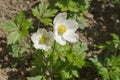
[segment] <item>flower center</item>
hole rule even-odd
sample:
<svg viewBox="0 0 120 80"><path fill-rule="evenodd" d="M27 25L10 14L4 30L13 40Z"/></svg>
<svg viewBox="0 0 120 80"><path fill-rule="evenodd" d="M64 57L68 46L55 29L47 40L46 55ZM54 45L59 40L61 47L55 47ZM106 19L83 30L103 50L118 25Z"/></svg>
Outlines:
<svg viewBox="0 0 120 80"><path fill-rule="evenodd" d="M61 25L58 27L58 31L60 34L64 34L62 33L66 32L66 26L64 25Z"/></svg>
<svg viewBox="0 0 120 80"><path fill-rule="evenodd" d="M41 38L40 36L39 42L43 44L44 43L46 42L46 37L42 36Z"/></svg>

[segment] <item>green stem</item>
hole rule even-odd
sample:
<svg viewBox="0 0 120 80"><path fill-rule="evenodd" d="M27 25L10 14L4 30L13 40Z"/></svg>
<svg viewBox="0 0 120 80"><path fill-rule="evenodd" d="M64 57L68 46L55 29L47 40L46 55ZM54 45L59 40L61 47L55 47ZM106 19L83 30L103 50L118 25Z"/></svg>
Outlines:
<svg viewBox="0 0 120 80"><path fill-rule="evenodd" d="M38 23L38 30L40 25L40 20Z"/></svg>
<svg viewBox="0 0 120 80"><path fill-rule="evenodd" d="M53 50L52 49L52 54L54 54L55 49L56 45L55 47L56 44L56 41L54 41Z"/></svg>
<svg viewBox="0 0 120 80"><path fill-rule="evenodd" d="M53 44L52 52L50 56L50 68L51 74L50 72L51 80L53 80L53 63L54 65L53 60L53 54L54 56L56 42L54 40L54 46Z"/></svg>

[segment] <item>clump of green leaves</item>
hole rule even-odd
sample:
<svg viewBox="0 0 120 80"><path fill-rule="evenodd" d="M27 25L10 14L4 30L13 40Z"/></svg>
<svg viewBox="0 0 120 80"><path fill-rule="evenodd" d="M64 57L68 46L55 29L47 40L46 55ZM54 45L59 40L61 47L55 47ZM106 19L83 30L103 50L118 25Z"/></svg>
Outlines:
<svg viewBox="0 0 120 80"><path fill-rule="evenodd" d="M49 1L51 4L51 6L58 9L62 12L68 12L69 18L72 18L78 21L78 22L80 29L84 29L85 27L85 19L83 15L83 12L87 10L89 6L89 4L88 0L58 0L60 1L56 0L53 0L53 1L49 0ZM54 2L54 5L53 3Z"/></svg>
<svg viewBox="0 0 120 80"><path fill-rule="evenodd" d="M49 3L45 3L44 1L40 1L42 2L38 5L40 6L38 6L33 9L32 10L33 15L41 22L46 25L48 25L52 26L52 21L51 17L56 16L54 15L58 12L57 11L56 9L50 9L49 7Z"/></svg>
<svg viewBox="0 0 120 80"><path fill-rule="evenodd" d="M60 1L54 0L54 3L56 3L52 5L57 6L62 12L66 11L65 12L69 11L72 12L82 12L86 10L89 6L89 4L87 0L79 0L81 1L75 0L58 0ZM50 1L51 3L53 2L51 1Z"/></svg>
<svg viewBox="0 0 120 80"><path fill-rule="evenodd" d="M119 56L120 48L120 38L119 36L115 34L111 34L111 35L113 38L113 40L107 41L103 44L99 45L98 48L103 49L103 53L101 53L101 55L96 56L98 55L96 55L88 59L94 64L94 65L96 68L99 75L101 75L102 79L105 80L120 80L120 74L119 76L120 70L120 62L119 64L120 60L120 54Z"/></svg>
<svg viewBox="0 0 120 80"><path fill-rule="evenodd" d="M23 39L29 35L29 31L27 31L31 28L33 28L32 25L32 19L26 19L25 14L22 12L16 15L14 20L13 21L11 20L6 21L1 24L4 30L11 32L10 33L7 38L7 43L8 45L11 44L20 43L24 40Z"/></svg>
<svg viewBox="0 0 120 80"><path fill-rule="evenodd" d="M33 76L38 75L45 77L53 76L51 77L55 80L59 80L74 79L75 77L79 77L79 75L78 70L82 68L84 66L85 62L85 51L88 50L87 45L84 43L79 43L73 44L71 47L70 44L68 44L64 46L62 46L56 43L55 47L54 52L50 50L49 52L44 53L41 51L37 52L34 57L35 59L33 63L33 67L34 69L32 73Z"/></svg>
<svg viewBox="0 0 120 80"><path fill-rule="evenodd" d="M93 63L96 68L99 75L101 75L102 79L105 80L119 80L120 78L120 74L119 76L120 70L120 62L119 64L120 60L120 55L113 55L110 57L103 58L105 59L103 60L101 62L97 56L96 54L93 58L89 58L89 60Z"/></svg>
<svg viewBox="0 0 120 80"><path fill-rule="evenodd" d="M23 55L26 51L27 48L30 48L29 45L26 44L28 43L24 44L21 43L25 43L26 36L27 38L29 35L29 29L32 29L33 28L32 23L33 25L32 20L33 19L26 19L26 17L24 13L25 12L20 12L20 13L16 15L14 20L10 20L6 21L1 24L3 29L9 32L10 33L7 38L7 42L10 53L13 57L19 57L23 56Z"/></svg>
<svg viewBox="0 0 120 80"><path fill-rule="evenodd" d="M115 34L111 34L111 35L113 38L114 39L110 41L106 41L105 44L102 44L97 47L103 49L107 50L107 53L118 53L116 52L120 50L120 37L119 36Z"/></svg>
<svg viewBox="0 0 120 80"><path fill-rule="evenodd" d="M81 43L79 42L75 44L71 43L67 44L68 45L62 46L60 45L55 42L51 50L45 52L42 50L35 50L30 46L28 38L26 38L30 36L29 29L33 29L32 23L33 25L32 19L26 19L25 13L21 12L20 13L16 15L14 20L12 20L6 21L2 23L3 29L9 32L10 33L7 38L7 42L10 53L13 57L21 57L27 52L26 49L33 49L34 53L35 53L33 56L34 60L32 63L32 72L31 76L34 76L26 78L29 80L46 80L50 79L55 80L64 80L73 79L79 77L79 73L78 70L82 68L85 64L85 51L88 50L87 46L85 43ZM72 18L79 22L79 25L82 26L81 29L84 29L83 22L84 22L84 18L82 13L88 8L88 5L87 0L83 0L79 1L75 0L56 0L53 5L52 7L50 2L46 3L45 1L41 1L41 3L36 7L32 9L32 13L36 19L39 23L37 24L50 25L48 26L53 26L52 19L56 14L58 11L61 12L67 11L70 19L71 18ZM12 66L16 66L16 63L15 65ZM24 58L23 62L25 60ZM27 41L24 40L26 39ZM39 25L38 27L40 27Z"/></svg>

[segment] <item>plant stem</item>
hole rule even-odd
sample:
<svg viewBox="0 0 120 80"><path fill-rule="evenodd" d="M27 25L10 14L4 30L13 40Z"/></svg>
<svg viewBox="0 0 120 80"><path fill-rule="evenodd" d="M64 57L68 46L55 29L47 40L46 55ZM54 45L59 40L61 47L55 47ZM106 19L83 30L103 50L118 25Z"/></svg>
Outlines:
<svg viewBox="0 0 120 80"><path fill-rule="evenodd" d="M38 23L38 30L40 25L40 20Z"/></svg>
<svg viewBox="0 0 120 80"><path fill-rule="evenodd" d="M54 41L53 50L52 49L52 54L54 54L55 49L56 41Z"/></svg>

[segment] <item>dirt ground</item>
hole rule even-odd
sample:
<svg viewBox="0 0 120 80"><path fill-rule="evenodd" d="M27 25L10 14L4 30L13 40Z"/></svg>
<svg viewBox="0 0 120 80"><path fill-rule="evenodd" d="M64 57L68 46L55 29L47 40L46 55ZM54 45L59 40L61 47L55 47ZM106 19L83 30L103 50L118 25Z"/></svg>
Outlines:
<svg viewBox="0 0 120 80"><path fill-rule="evenodd" d="M120 35L120 9L118 9L110 2L105 2L105 3L101 0L90 0L90 7L88 11L84 12L84 15L86 19L87 26L82 32L81 30L79 34L80 36L80 41L85 42L87 43L89 47L88 56L92 55L94 53L100 54L101 50L95 49L94 45L95 46L97 44L103 43L107 40L110 40L111 38L110 33L115 33L119 35ZM11 68L10 64L12 61L13 63L15 59L14 59L9 55L8 54L6 46L6 37L7 33L6 32L2 30L1 25L0 27L0 80L26 80L26 78L25 77L29 75L29 66L22 68ZM40 0L0 0L0 23L6 20L13 19L16 14L21 11L23 11L27 12L28 17L30 13L30 9L40 2ZM89 74L87 70L85 74L88 75L83 77L87 77L90 73ZM90 79L84 79L87 80L93 80L95 79L88 78ZM93 78L95 76L91 77Z"/></svg>

